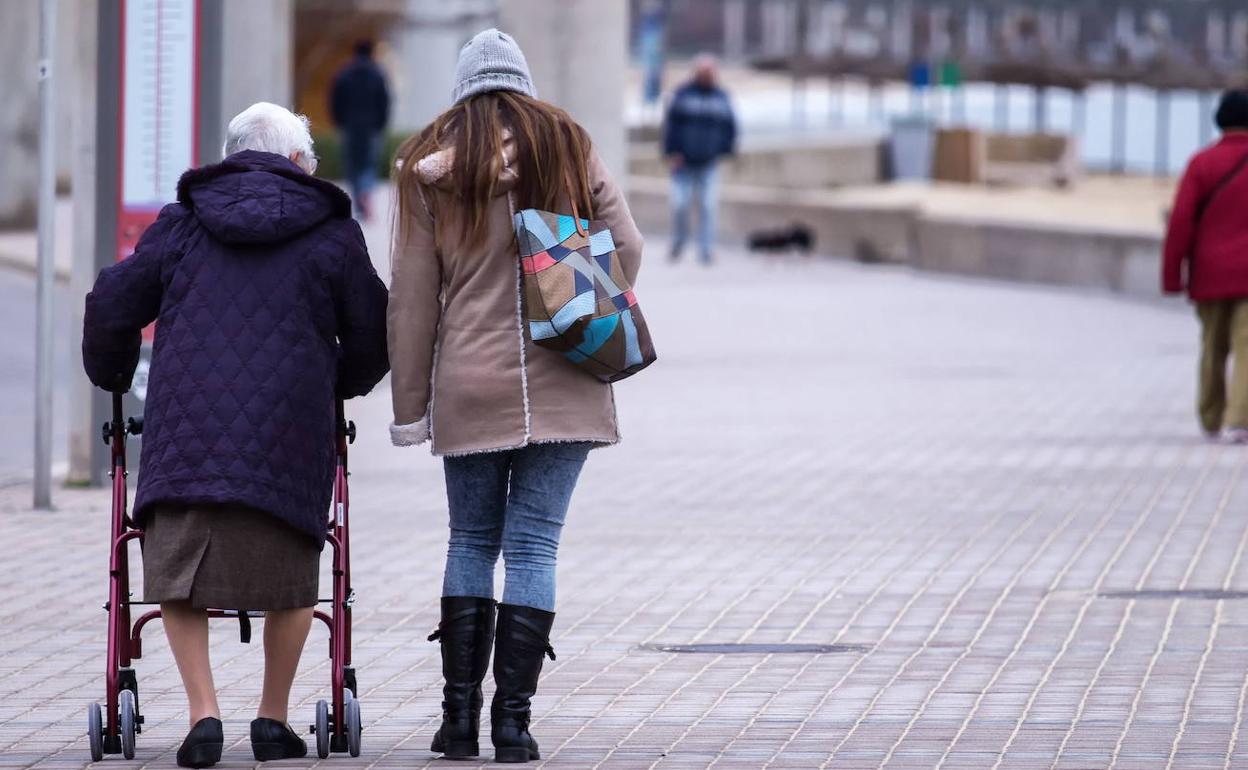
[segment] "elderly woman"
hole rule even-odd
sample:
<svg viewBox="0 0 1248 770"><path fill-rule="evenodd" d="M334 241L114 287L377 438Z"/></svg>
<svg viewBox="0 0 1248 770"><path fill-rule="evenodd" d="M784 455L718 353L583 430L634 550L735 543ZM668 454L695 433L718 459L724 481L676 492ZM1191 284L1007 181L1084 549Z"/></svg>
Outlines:
<svg viewBox="0 0 1248 770"><path fill-rule="evenodd" d="M387 291L373 269L347 194L310 174L316 167L307 120L273 104L259 103L230 121L222 163L187 171L178 184L177 202L165 207L128 258L102 271L86 301L83 354L86 371L96 386L117 392L127 391L138 359L142 329L156 321L135 514L144 528L145 598L160 602L165 630L188 696L192 729L176 755L181 767L208 767L220 759L224 738L209 659L207 607L265 611L263 692L251 733L254 757L259 761L305 756L306 744L287 724L288 696L317 602L319 556L324 544L333 472L334 400L366 394L387 372L386 333Z"/></svg>

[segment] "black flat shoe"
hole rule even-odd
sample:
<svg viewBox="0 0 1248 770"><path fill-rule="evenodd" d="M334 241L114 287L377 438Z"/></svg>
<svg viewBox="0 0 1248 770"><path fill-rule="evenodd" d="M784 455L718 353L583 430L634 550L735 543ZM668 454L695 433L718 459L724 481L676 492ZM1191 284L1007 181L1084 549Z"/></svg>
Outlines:
<svg viewBox="0 0 1248 770"><path fill-rule="evenodd" d="M307 753L307 743L286 724L267 718L257 718L251 722L251 739L254 758L258 761L269 761L305 757Z"/></svg>
<svg viewBox="0 0 1248 770"><path fill-rule="evenodd" d="M216 764L221 758L223 743L223 732L221 720L208 717L198 721L192 728L178 750L176 759L178 766L192 768L205 768Z"/></svg>

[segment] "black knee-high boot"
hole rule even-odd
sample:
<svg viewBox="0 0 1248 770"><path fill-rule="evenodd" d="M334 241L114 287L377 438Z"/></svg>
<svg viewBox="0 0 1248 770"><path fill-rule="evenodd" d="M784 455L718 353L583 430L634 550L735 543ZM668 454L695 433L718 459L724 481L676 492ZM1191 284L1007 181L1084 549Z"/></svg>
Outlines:
<svg viewBox="0 0 1248 770"><path fill-rule="evenodd" d="M441 621L438 628L428 639L440 641L444 680L443 723L432 741L431 750L452 758L468 758L479 756L480 713L483 705L482 684L488 669L495 627L495 600L475 597L443 597L441 601Z"/></svg>
<svg viewBox="0 0 1248 770"><path fill-rule="evenodd" d="M555 614L537 609L500 603L498 610L497 638L495 647L494 670L496 689L491 710L491 737L496 750L496 762L515 763L540 759L538 744L529 732L532 698L536 692L544 656L556 659L549 640Z"/></svg>

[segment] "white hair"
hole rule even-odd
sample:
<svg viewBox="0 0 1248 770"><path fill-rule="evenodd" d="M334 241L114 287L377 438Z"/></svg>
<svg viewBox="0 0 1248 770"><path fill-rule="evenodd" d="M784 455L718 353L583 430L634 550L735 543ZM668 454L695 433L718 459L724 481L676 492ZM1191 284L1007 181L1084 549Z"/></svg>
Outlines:
<svg viewBox="0 0 1248 770"><path fill-rule="evenodd" d="M240 151L247 150L267 152L289 157L298 155L298 163L310 174L316 169L316 162L310 130L310 124L306 116L296 114L278 105L259 101L238 114L229 122L222 155L228 156Z"/></svg>

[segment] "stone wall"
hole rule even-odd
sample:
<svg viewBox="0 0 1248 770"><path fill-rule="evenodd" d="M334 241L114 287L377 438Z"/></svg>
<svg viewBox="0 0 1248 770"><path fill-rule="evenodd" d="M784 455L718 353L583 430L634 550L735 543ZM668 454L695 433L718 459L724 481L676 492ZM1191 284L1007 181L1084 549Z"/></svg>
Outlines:
<svg viewBox="0 0 1248 770"><path fill-rule="evenodd" d="M1085 287L1144 297L1156 296L1161 237L1153 232L1068 225L1057 222L1022 222L994 218L991 212L966 212L958 215L926 213L915 202L858 200L846 201L824 192L737 185L723 187L719 222L721 242L742 245L751 233L800 223L814 231L818 254L830 257L910 266L921 270L1033 283ZM634 176L630 182L630 206L644 233L670 233L667 180L655 177Z"/></svg>
<svg viewBox="0 0 1248 770"><path fill-rule="evenodd" d="M847 137L815 140L745 140L736 158L721 166L721 181L725 184L772 186L796 189L816 189L877 183L884 175L883 142L876 138L867 137L857 138ZM668 171L658 143L632 144L629 165L631 174L666 178Z"/></svg>

